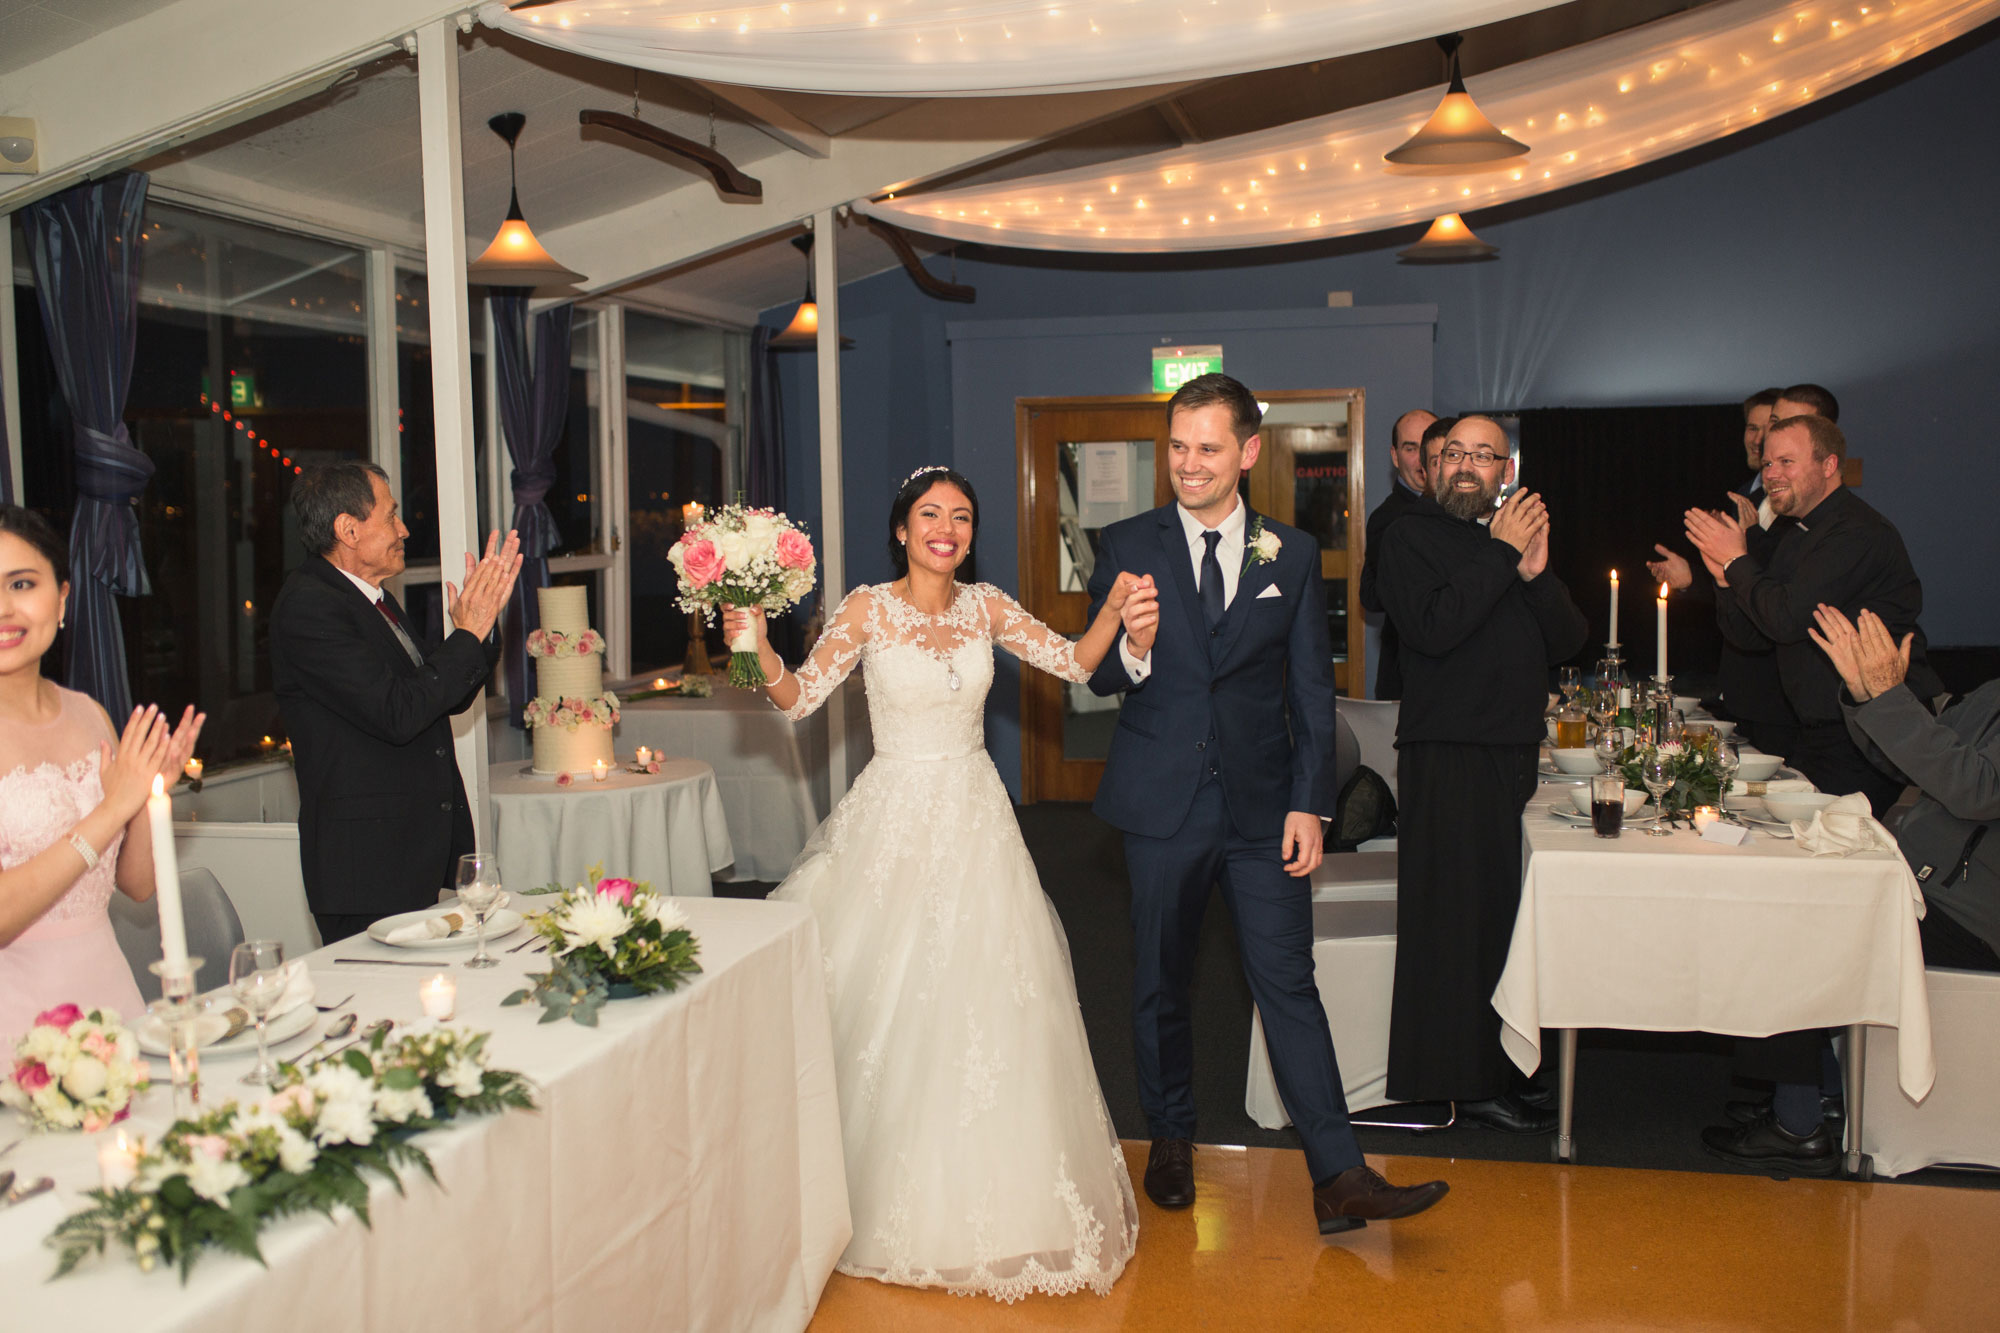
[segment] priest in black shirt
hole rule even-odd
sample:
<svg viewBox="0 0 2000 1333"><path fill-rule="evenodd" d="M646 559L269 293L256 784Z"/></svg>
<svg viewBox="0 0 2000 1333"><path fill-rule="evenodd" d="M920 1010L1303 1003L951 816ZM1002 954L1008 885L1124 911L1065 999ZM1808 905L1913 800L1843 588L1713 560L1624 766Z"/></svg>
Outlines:
<svg viewBox="0 0 2000 1333"><path fill-rule="evenodd" d="M1398 938L1387 1089L1394 1100L1456 1100L1461 1118L1516 1133L1553 1130L1554 1115L1529 1106L1509 1090L1513 1082L1490 997L1504 967L1519 901L1521 877L1521 814L1534 792L1550 666L1572 656L1587 640L1588 624L1560 580L1548 572L1548 517L1539 497L1524 491L1493 507L1515 470L1508 436L1494 420L1476 415L1458 419L1437 461L1434 495L1419 501L1384 534L1377 589L1401 633L1404 692L1398 728L1401 819L1398 888Z"/></svg>
<svg viewBox="0 0 2000 1333"><path fill-rule="evenodd" d="M1784 693L1799 721L1798 741L1784 758L1824 792L1866 794L1878 817L1897 801L1904 784L1871 763L1848 733L1841 707L1839 674L1808 637L1818 605L1834 606L1853 620L1866 606L1898 636L1915 633L1909 683L1920 699L1933 700L1945 691L1927 662L1921 629L1922 589L1897 528L1843 485L1844 436L1831 420L1802 414L1775 422L1765 440L1765 482L1773 511L1795 521L1768 550L1749 542L1739 524L1702 509L1687 512L1687 533L1716 581L1718 621L1727 640L1746 650L1774 649Z"/></svg>
<svg viewBox="0 0 2000 1333"><path fill-rule="evenodd" d="M1358 593L1363 610L1372 613L1383 612L1376 588L1380 542L1388 527L1428 491L1423 438L1437 418L1429 410L1418 408L1403 413L1392 426L1392 464L1394 474L1389 494L1368 517ZM1399 662L1399 636L1393 619L1385 615L1380 630L1374 699L1391 700L1401 699L1401 674Z"/></svg>

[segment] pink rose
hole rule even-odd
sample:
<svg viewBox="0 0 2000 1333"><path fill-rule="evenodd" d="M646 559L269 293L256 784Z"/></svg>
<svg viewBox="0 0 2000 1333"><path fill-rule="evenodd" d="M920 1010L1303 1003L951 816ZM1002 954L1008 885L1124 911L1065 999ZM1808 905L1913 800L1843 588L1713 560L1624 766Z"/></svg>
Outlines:
<svg viewBox="0 0 2000 1333"><path fill-rule="evenodd" d="M83 1016L81 1010L75 1003L66 1003L36 1015L35 1026L49 1025L65 1031Z"/></svg>
<svg viewBox="0 0 2000 1333"><path fill-rule="evenodd" d="M725 562L713 541L702 540L686 545L681 570L687 579L695 588L705 587L725 572Z"/></svg>
<svg viewBox="0 0 2000 1333"><path fill-rule="evenodd" d="M655 760L648 763L646 767L646 772L650 774L658 774L660 771L660 765L659 761Z"/></svg>
<svg viewBox="0 0 2000 1333"><path fill-rule="evenodd" d="M99 1060L108 1063L114 1059L117 1053L115 1045L106 1039L102 1032L93 1031L82 1040L81 1047L86 1053Z"/></svg>
<svg viewBox="0 0 2000 1333"><path fill-rule="evenodd" d="M781 567L789 569L806 569L812 565L814 558L812 543L804 534L794 529L789 529L779 534L776 544L777 559Z"/></svg>
<svg viewBox="0 0 2000 1333"><path fill-rule="evenodd" d="M629 906L633 899L635 885L629 879L612 877L607 877L597 882L596 891L599 895L612 897L623 905Z"/></svg>
<svg viewBox="0 0 2000 1333"><path fill-rule="evenodd" d="M264 1103L265 1109L279 1115L297 1115L309 1117L314 1113L315 1100L310 1090L303 1084L294 1084L277 1092Z"/></svg>
<svg viewBox="0 0 2000 1333"><path fill-rule="evenodd" d="M17 1064L14 1073L14 1081L25 1093L34 1094L51 1083L51 1078L44 1065L39 1062L30 1061Z"/></svg>
<svg viewBox="0 0 2000 1333"><path fill-rule="evenodd" d="M571 774L567 772L560 772L556 777L555 782L558 787L567 787L571 785L573 780Z"/></svg>
<svg viewBox="0 0 2000 1333"><path fill-rule="evenodd" d="M211 1160L220 1161L225 1159L229 1150L229 1143L221 1135L189 1135L184 1141L191 1154L197 1152L207 1155Z"/></svg>

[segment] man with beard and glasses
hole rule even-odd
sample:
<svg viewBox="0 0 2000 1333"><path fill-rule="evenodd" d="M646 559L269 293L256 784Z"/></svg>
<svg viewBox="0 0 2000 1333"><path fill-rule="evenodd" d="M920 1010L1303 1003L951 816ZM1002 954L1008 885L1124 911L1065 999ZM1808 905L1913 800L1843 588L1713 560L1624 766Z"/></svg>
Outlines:
<svg viewBox="0 0 2000 1333"><path fill-rule="evenodd" d="M1427 428L1438 420L1432 412L1419 408L1405 412L1392 426L1392 462L1394 473L1390 493L1368 517L1358 598L1366 612L1383 613L1376 588L1380 542L1388 527L1429 490L1423 441ZM1399 638L1393 618L1384 615L1381 626L1374 697L1379 700L1396 700L1401 698L1401 675L1398 657Z"/></svg>
<svg viewBox="0 0 2000 1333"><path fill-rule="evenodd" d="M1383 604L1400 629L1404 688L1398 727L1400 809L1397 948L1387 1090L1395 1101L1456 1101L1461 1119L1508 1132L1545 1133L1555 1129L1555 1115L1524 1102L1499 1041L1499 1018L1489 1002L1505 963L1521 890L1521 814L1534 793L1549 670L1584 646L1589 626L1561 581L1548 571L1549 520L1540 497L1524 490L1495 505L1515 469L1507 433L1489 417L1459 417L1439 455L1432 496L1418 503L1384 535L1378 586Z"/></svg>

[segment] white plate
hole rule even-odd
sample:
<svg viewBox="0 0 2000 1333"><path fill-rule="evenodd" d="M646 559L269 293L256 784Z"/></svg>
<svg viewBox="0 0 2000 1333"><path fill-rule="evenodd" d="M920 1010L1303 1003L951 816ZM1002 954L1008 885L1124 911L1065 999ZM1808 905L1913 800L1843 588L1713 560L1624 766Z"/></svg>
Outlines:
<svg viewBox="0 0 2000 1333"><path fill-rule="evenodd" d="M469 912L455 904L394 915L375 922L368 927L367 934L375 942L394 947L423 951L452 951L476 948L477 928L470 923L458 932L442 938L393 945L386 937L394 929L431 917L462 911ZM489 943L504 938L522 927L522 914L507 908L502 908L487 918L486 937Z"/></svg>
<svg viewBox="0 0 2000 1333"><path fill-rule="evenodd" d="M230 1027L226 1013L239 1004L228 991L218 991L199 999L205 1010L196 1017L197 1040L205 1057L229 1058L255 1054L257 1041L254 1025L247 1027L235 1037L221 1043L216 1040ZM267 1021L266 1044L273 1047L312 1028L318 1016L314 1003L308 1002ZM133 1027L140 1050L147 1054L164 1057L168 1052L164 1026L157 1016L149 1015Z"/></svg>

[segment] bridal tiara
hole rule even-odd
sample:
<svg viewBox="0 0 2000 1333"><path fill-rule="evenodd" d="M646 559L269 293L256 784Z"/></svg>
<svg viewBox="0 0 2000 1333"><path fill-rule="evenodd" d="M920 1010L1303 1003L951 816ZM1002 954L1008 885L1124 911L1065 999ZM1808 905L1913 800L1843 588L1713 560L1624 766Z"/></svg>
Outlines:
<svg viewBox="0 0 2000 1333"><path fill-rule="evenodd" d="M951 471L946 465L933 465L921 466L908 475L899 486L899 490L918 478L929 473Z"/></svg>

